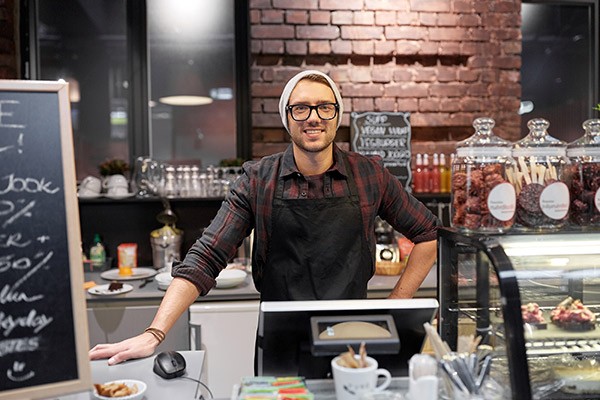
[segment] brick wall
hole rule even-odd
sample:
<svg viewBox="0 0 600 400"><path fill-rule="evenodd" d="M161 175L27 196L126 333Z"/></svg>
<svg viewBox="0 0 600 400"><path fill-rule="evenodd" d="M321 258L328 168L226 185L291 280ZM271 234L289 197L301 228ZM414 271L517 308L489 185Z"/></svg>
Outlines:
<svg viewBox="0 0 600 400"><path fill-rule="evenodd" d="M15 20L15 0L0 0L0 79L17 79L17 63L15 38L17 37Z"/></svg>
<svg viewBox="0 0 600 400"><path fill-rule="evenodd" d="M520 0L250 0L252 70L251 77L253 140L253 156L258 157L281 150L290 140L282 127L277 108L279 96L286 81L301 69L317 69L329 74L339 85L346 109L336 141L350 146L349 112L380 111L410 111L414 152L451 152L456 141L473 134L471 124L474 118L485 115L496 119L495 132L508 140L519 139L520 69L521 61Z"/></svg>

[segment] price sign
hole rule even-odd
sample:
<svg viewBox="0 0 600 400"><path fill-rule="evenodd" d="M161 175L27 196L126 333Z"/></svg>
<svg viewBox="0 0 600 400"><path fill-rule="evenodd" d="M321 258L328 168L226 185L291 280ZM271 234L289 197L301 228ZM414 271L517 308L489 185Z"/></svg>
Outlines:
<svg viewBox="0 0 600 400"><path fill-rule="evenodd" d="M406 112L370 112L360 113L352 112L351 117L352 150L365 155L379 155L383 160L384 166L401 181L407 191L411 191L411 182L412 176L410 164L411 158L410 142L411 138L410 113Z"/></svg>
<svg viewBox="0 0 600 400"><path fill-rule="evenodd" d="M80 233L67 84L29 81L0 81L0 399L17 399L52 396L90 388L90 369L87 353L89 347L83 283L83 272L80 248Z"/></svg>

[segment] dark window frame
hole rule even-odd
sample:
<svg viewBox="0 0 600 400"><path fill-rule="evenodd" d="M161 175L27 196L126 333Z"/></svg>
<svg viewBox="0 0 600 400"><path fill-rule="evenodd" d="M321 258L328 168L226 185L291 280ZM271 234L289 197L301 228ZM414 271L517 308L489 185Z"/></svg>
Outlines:
<svg viewBox="0 0 600 400"><path fill-rule="evenodd" d="M129 161L132 166L136 157L150 153L149 135L148 76L146 0L123 0L126 1L128 76L130 84L128 100L129 115L128 120ZM248 160L252 157L250 77L249 3L245 0L234 0L235 46L236 147L237 157ZM20 0L20 7L20 72L20 79L31 80L39 79L39 54L37 28L37 5L40 0Z"/></svg>

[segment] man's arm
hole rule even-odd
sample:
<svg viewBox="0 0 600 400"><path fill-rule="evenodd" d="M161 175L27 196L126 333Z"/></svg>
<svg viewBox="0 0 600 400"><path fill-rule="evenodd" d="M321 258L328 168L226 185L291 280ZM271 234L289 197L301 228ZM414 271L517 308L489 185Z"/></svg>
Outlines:
<svg viewBox="0 0 600 400"><path fill-rule="evenodd" d="M150 326L162 330L166 335L173 326L177 320L184 312L199 296L199 292L195 285L188 281L181 278L174 278L167 291L164 297L152 323ZM152 355L159 343L157 339L150 333L145 332L136 336L114 344L101 344L97 345L89 351L90 360L109 358L108 363L110 365L116 364L131 359L146 357Z"/></svg>
<svg viewBox="0 0 600 400"><path fill-rule="evenodd" d="M412 298L429 272L437 257L437 240L422 242L415 245L411 252L405 269L397 283L388 298L392 299L399 298Z"/></svg>

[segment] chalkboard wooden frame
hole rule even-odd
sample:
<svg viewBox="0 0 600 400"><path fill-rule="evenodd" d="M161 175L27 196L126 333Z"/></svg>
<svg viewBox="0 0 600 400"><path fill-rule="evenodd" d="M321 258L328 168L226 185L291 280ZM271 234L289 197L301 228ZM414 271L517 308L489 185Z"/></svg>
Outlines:
<svg viewBox="0 0 600 400"><path fill-rule="evenodd" d="M43 81L0 80L0 94L18 97L26 108L24 112L32 118L43 118L44 108L58 124L57 130L44 125L45 121L37 122L41 127L38 132L25 131L18 140L23 141L23 135L43 136L58 133L59 138L42 138L40 143L57 142L56 153L61 153L55 173L63 183L57 190L63 189L64 200L59 194L55 201L64 203L65 235L56 241L62 242L61 247L67 249L68 259L63 255L63 259L68 260L61 267L68 270L69 277L63 276L63 280L69 282L71 310L59 310L56 315L72 312L72 332L74 348L68 350L76 354L63 354L72 359L74 373L67 378L38 384L23 383L21 387L4 390L0 387L0 400L46 398L59 395L90 390L92 385L88 352L89 344L86 304L83 287L83 275L78 202L76 192L76 180L69 97L67 83ZM50 346L37 348L36 358L42 359L45 352L55 344L58 348L65 337L52 337L48 340ZM42 145L37 155L30 151L26 156L29 163L40 162L39 154L50 151ZM1 138L4 142L5 147L13 147L12 151L26 152L27 148L13 149L21 145L10 134L12 146L6 146L7 138ZM50 368L59 369L60 361L55 358L41 362L51 364ZM42 226L49 217L45 213L41 222L37 221ZM16 371L25 364L14 361ZM44 105L37 108L30 105L27 99L31 99L34 105ZM23 290L28 289L28 282L24 278ZM9 371L0 371L4 380ZM5 152L4 160L11 160ZM18 176L18 164L14 174ZM43 203L43 199L36 199L38 203ZM0 152L0 167L2 164L2 156ZM63 290L61 296L68 298ZM69 331L69 326L60 328ZM4 133L0 124L0 134ZM10 114L4 114L5 119ZM36 221L28 222L33 225ZM48 97L51 101L45 101Z"/></svg>

